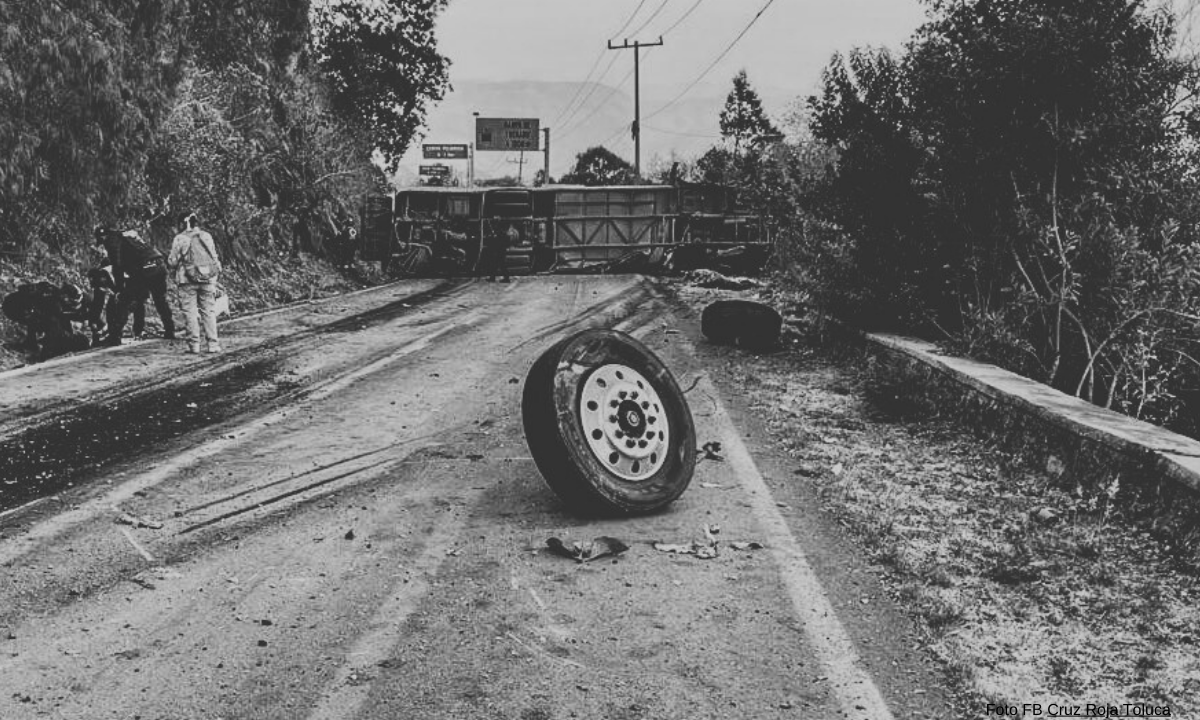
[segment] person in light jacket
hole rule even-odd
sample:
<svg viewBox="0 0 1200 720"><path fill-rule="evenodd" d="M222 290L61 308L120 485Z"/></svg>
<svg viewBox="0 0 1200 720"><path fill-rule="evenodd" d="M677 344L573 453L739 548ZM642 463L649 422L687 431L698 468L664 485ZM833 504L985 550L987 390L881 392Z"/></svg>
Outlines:
<svg viewBox="0 0 1200 720"><path fill-rule="evenodd" d="M217 331L215 303L217 292L217 280L221 266L212 236L198 226L198 220L195 213L187 212L182 215L180 222L181 232L174 237L167 264L177 285L178 299L186 315L188 353L200 353L202 339L207 352L214 353L221 352Z"/></svg>

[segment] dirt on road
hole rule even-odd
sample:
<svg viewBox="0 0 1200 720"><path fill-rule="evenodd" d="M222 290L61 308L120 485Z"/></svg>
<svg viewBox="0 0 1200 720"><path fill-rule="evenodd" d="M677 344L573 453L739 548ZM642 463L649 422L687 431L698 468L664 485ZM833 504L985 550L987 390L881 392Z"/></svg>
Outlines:
<svg viewBox="0 0 1200 720"><path fill-rule="evenodd" d="M1058 554L1092 528L1082 515L1048 529L1026 522L1028 506L1048 497L1044 481L936 418L896 415L870 401L870 385L851 360L823 353L795 334L782 352L756 355L705 343L697 311L716 294L623 277L521 279L511 285L473 282L387 288L230 327L228 356L200 363L155 344L27 371L0 380L4 457L21 481L0 488L0 678L0 717L127 718L923 718L984 717L986 703L1108 698L1125 668L1158 687L1176 715L1195 706L1186 652L1190 582L1117 527L1102 526L1104 555ZM688 397L701 443L721 443L701 461L690 489L664 513L631 519L582 519L566 513L536 471L521 433L520 392L528 366L554 339L585 326L613 326L636 335L669 364ZM547 538L585 543L602 536L619 538L630 548L617 556L580 564L549 551ZM1097 598L1127 602L1157 583L1153 602L1095 615L1096 605L1074 602L1079 581ZM1098 580L1100 567L1122 572L1137 561L1140 582ZM90 373L93 402L78 403L80 373ZM661 548L714 547L711 559ZM1036 569L1014 583L997 568ZM1101 656L1094 649L1119 635L1121 649ZM37 380L58 383L60 395L39 391ZM1055 625L1045 613L1075 607Z"/></svg>

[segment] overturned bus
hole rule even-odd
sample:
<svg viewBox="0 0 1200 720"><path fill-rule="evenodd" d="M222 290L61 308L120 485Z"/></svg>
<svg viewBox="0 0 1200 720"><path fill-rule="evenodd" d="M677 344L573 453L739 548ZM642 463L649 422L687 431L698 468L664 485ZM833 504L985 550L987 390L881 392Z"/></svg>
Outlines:
<svg viewBox="0 0 1200 720"><path fill-rule="evenodd" d="M511 273L654 271L704 266L717 257L735 257L748 269L763 265L770 251L770 240L762 218L742 211L732 190L714 185L682 185L592 186L554 185L535 188L513 187L456 188L452 187L407 188L390 195L369 196L364 200L360 228L360 259L380 262L387 273L399 276L448 276L472 274L478 267L486 238L515 226L520 240L509 247L506 263Z"/></svg>

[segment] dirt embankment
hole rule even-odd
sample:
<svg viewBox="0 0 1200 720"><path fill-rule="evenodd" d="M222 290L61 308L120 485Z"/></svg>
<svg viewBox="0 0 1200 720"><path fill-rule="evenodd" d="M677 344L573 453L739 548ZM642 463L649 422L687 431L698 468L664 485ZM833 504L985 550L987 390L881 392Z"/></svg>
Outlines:
<svg viewBox="0 0 1200 720"><path fill-rule="evenodd" d="M254 267L227 267L220 282L229 294L232 314L238 315L305 300L330 296L381 283L385 279L379 271L377 263L356 263L346 268L338 268L323 259L303 255L298 258L287 256L258 258ZM72 282L87 290L87 284L83 274L87 270L80 261L65 259L45 259L20 265L0 261L0 299L21 284L45 280L57 284ZM7 318L0 316L0 371L22 366L29 361L21 346L25 333ZM147 301L146 332L152 337L161 336L161 324L151 303ZM176 316L182 317L182 311L175 305Z"/></svg>

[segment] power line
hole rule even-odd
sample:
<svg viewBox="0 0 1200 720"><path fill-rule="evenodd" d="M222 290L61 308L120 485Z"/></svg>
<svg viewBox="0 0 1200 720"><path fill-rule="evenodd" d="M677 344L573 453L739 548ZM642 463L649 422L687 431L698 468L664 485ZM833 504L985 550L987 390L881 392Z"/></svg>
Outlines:
<svg viewBox="0 0 1200 720"><path fill-rule="evenodd" d="M671 0L663 0L656 10L636 29L629 34L635 37L642 32L646 27L651 22L658 16L670 1ZM619 33L617 35L619 38Z"/></svg>
<svg viewBox="0 0 1200 720"><path fill-rule="evenodd" d="M664 105L657 110L647 115L645 119L649 119L663 112L689 92L727 55L774 2L776 0L767 0L767 1L728 46L682 91Z"/></svg>
<svg viewBox="0 0 1200 720"><path fill-rule="evenodd" d="M703 0L696 0L694 4L678 19L661 34L666 36L691 15L697 8Z"/></svg>
<svg viewBox="0 0 1200 720"><path fill-rule="evenodd" d="M600 110L604 105L629 79L633 74L631 69L622 79L595 107L591 112L570 128L561 132L560 138L570 134L583 127L586 122ZM675 22L671 24L663 34L665 36L685 21L699 6L704 0L696 0ZM624 131L624 127L601 144L605 145L610 140ZM649 48L646 54L648 58L653 48Z"/></svg>
<svg viewBox="0 0 1200 720"><path fill-rule="evenodd" d="M588 91L575 108L557 127L566 127L576 115L586 106L588 101L600 85L600 81L606 76L616 62L617 56L611 56L608 64L602 73L592 84L588 86Z"/></svg>
<svg viewBox="0 0 1200 720"><path fill-rule="evenodd" d="M550 125L554 127L572 105L586 86L592 75L607 51L605 47L599 51L591 67L583 80L578 86L575 93L569 101L564 105ZM628 16L623 24L612 36L617 36L627 28L648 0L641 0L635 8L633 12Z"/></svg>
<svg viewBox="0 0 1200 720"><path fill-rule="evenodd" d="M559 138L573 133L586 125L587 121L591 119L599 110L606 106L609 99L618 92L634 74L632 67L621 80L614 86L608 89L608 93L595 104L591 112L575 123L570 128L563 131Z"/></svg>
<svg viewBox="0 0 1200 720"><path fill-rule="evenodd" d="M625 30L640 11L647 1L648 0L641 0L629 17L628 17L623 25L616 32L611 33L611 37L618 37Z"/></svg>

